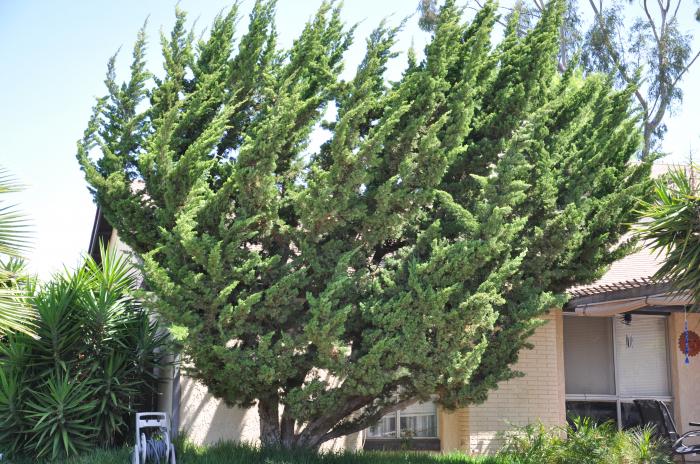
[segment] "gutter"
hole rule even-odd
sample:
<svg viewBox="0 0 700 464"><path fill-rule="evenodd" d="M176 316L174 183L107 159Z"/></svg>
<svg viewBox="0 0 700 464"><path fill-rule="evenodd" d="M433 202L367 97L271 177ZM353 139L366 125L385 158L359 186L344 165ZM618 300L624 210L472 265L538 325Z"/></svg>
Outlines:
<svg viewBox="0 0 700 464"><path fill-rule="evenodd" d="M650 307L657 307L678 306L682 307L690 305L694 303L691 295L687 292L682 292L678 293L649 295L641 297L598 302L578 305L573 308L573 312L580 316L597 317L608 317L623 313Z"/></svg>

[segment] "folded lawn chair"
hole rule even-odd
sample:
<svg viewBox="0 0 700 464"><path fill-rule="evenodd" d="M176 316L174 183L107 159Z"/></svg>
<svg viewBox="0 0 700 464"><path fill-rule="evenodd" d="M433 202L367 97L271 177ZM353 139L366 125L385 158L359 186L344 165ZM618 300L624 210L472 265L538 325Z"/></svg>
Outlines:
<svg viewBox="0 0 700 464"><path fill-rule="evenodd" d="M700 430L693 430L681 435L677 431L674 421L665 403L658 400L633 400L639 412L643 425L653 425L656 437L667 441L670 446L670 455L679 455L684 463L686 455L700 453L700 444L685 444L684 441L690 437L700 437ZM689 422L689 426L700 427L700 423L696 422Z"/></svg>

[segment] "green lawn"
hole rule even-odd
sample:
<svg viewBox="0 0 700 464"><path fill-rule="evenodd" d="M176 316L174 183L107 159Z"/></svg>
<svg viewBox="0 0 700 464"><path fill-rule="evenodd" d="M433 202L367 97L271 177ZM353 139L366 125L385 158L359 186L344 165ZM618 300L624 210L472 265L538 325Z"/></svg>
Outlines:
<svg viewBox="0 0 700 464"><path fill-rule="evenodd" d="M491 458L476 459L457 454L449 455L401 453L381 453L377 452L353 454L354 453L316 455L311 453L266 450L262 451L256 448L231 444L225 444L204 448L187 444L181 447L177 456L177 464L358 464L507 464L503 459ZM111 451L101 451L70 460L64 464L130 464L130 450L124 449ZM18 464L27 464L35 461L9 461Z"/></svg>

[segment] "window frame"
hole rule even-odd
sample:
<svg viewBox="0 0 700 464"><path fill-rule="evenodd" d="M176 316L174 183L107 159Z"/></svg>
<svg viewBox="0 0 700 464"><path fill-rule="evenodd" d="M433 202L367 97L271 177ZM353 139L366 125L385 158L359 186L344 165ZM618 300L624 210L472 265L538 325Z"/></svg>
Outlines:
<svg viewBox="0 0 700 464"><path fill-rule="evenodd" d="M434 440L440 438L440 423L438 415L438 409L437 405L433 400L431 402L434 408L434 412L430 414L424 413L416 413L404 414L407 416L435 416L435 436L415 436L407 437L401 435L401 416L402 410L398 410L389 414L383 416L380 420L393 415L396 421L396 429L394 435L388 436L375 436L369 434L370 427L366 428L365 436L367 440Z"/></svg>
<svg viewBox="0 0 700 464"><path fill-rule="evenodd" d="M648 318L662 318L664 323L665 354L667 359L666 372L670 395L624 395L620 394L620 382L618 366L619 362L616 340L618 328L616 323L618 316L614 316L606 317L611 325L612 347L613 357L611 361L613 365L615 394L570 394L565 392L565 403L570 401L587 402L606 402L615 403L616 407L616 421L618 429L622 431L622 403L629 403L636 399L647 399L658 400L668 404L675 405L674 399L672 395L674 386L673 385L672 371L671 342L669 339L669 324L667 315L651 314L634 314ZM587 317L571 313L562 313L566 317ZM564 375L566 375L566 366L564 366L565 370Z"/></svg>

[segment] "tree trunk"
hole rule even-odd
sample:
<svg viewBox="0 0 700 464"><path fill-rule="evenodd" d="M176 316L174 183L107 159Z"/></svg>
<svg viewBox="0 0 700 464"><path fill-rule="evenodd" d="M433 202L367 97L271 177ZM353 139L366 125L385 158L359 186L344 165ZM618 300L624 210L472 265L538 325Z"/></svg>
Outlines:
<svg viewBox="0 0 700 464"><path fill-rule="evenodd" d="M295 420L289 416L286 410L285 410L282 415L280 427L281 445L286 448L291 448L296 446L297 438L298 438L295 432Z"/></svg>
<svg viewBox="0 0 700 464"><path fill-rule="evenodd" d="M277 397L260 399L258 403L258 411L260 423L260 440L263 447L278 447L282 446L281 439L279 413L279 406Z"/></svg>

